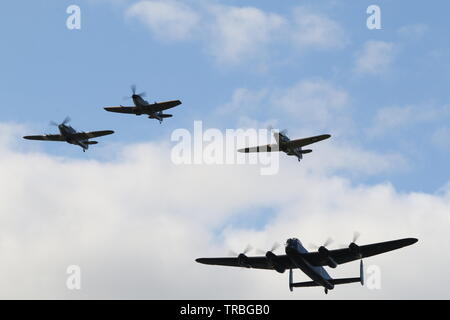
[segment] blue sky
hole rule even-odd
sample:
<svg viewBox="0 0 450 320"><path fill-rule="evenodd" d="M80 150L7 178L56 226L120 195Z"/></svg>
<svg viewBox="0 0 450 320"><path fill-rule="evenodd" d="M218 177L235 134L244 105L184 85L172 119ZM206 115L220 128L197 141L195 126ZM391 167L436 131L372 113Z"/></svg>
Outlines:
<svg viewBox="0 0 450 320"><path fill-rule="evenodd" d="M1 55L0 99L3 105L0 121L25 124L36 131L29 133L50 132L56 129L48 126L50 120L60 121L67 115L71 116L73 126L81 130L114 129L116 134L103 140L118 143L154 140L168 140L173 129L181 127L192 128L193 119L204 119L204 126L217 126L222 129L237 127L240 114L247 114L260 123L273 118L280 127L286 127L294 133L301 128L285 114L272 105L262 105L251 112L237 110L225 117L218 117L213 110L230 102L233 92L240 87L257 92L266 88L287 88L302 80L320 79L348 94L348 117L354 125L354 130L338 136L337 141L353 144L376 153L399 153L407 159L409 169L357 177L355 184L391 181L400 189L434 192L447 182L449 148L440 143L440 148L431 142L432 133L439 128L442 136L447 136L449 116L447 112L430 120L414 121L389 129L374 137L367 134L366 129L372 125L380 108L414 106L411 112L448 106L448 89L450 65L450 45L446 40L449 29L446 12L449 7L446 1L436 1L426 6L419 2L393 1L378 1L382 14L382 30L367 30L365 10L372 1L292 1L228 1L222 5L253 6L264 12L276 14L289 19L294 8L299 6L327 17L339 24L345 34L346 43L343 47L295 49L287 42L270 43L250 58L236 64L220 63L210 54L204 40L162 41L138 19L126 16L125 12L137 1L78 1L82 14L82 28L78 31L70 31L65 27L66 9L74 1L15 1L2 4L0 27L3 43ZM106 113L102 106L122 104L132 82L147 93L149 100L182 99L183 105L172 112L175 116L161 126L155 121ZM390 43L395 46L395 58L383 73L375 75L354 74L355 61L365 42L372 40ZM76 157L98 158L94 149L85 155L66 145L48 144L42 147L48 153ZM401 27L419 25L424 29L420 32L400 32ZM328 122L311 134L334 129ZM184 1L196 10L196 1ZM311 128L315 125L304 116Z"/></svg>

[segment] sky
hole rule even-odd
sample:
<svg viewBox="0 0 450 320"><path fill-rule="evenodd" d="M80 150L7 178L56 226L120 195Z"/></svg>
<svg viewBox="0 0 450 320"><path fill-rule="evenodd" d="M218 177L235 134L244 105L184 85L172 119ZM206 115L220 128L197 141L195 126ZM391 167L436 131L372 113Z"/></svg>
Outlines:
<svg viewBox="0 0 450 320"><path fill-rule="evenodd" d="M144 299L215 298L258 299L365 298L369 299L450 298L444 288L450 278L442 273L450 263L445 254L450 204L448 157L450 153L450 108L449 104L450 56L446 1L436 0L431 4L403 1L294 1L118 0L40 1L2 2L0 14L1 49L0 54L0 134L0 220L0 298L135 298ZM361 233L360 244L407 237L419 237L417 245L367 260L366 264L381 266L383 287L378 291L352 285L341 286L325 297L320 289L301 289L289 293L287 274L206 266L194 263L196 257L225 255L231 250L238 252L248 245L264 250L293 236L305 243L322 243L328 236L336 240L330 248L349 243L355 229ZM175 165L171 159L173 131L184 128L192 132L199 119L205 129L274 128L287 129L291 138L327 133L333 137L315 145L299 164L294 158L281 155L279 173L262 177L258 165ZM161 123L144 117L107 113L102 107L131 103L122 98L129 95L132 83L151 101L179 99L184 103L170 112L175 116ZM50 121L60 122L69 115L73 128L84 131L114 129L115 134L101 138L87 152L66 143L25 141L21 136L56 132ZM67 265L79 265L82 271L82 290L68 290L65 285ZM375 4L381 8L381 30L369 30L366 23L368 6ZM68 30L66 9L74 4L81 8L81 30ZM355 262L330 271L331 276L353 276L359 269ZM296 277L306 280L298 270Z"/></svg>

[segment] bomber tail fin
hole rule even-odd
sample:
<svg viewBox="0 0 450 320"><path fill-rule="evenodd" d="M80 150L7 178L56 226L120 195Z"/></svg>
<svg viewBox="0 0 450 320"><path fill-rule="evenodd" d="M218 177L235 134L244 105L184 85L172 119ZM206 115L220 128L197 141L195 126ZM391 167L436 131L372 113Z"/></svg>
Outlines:
<svg viewBox="0 0 450 320"><path fill-rule="evenodd" d="M293 273L292 269L290 269L289 274L289 288L292 293L293 290Z"/></svg>

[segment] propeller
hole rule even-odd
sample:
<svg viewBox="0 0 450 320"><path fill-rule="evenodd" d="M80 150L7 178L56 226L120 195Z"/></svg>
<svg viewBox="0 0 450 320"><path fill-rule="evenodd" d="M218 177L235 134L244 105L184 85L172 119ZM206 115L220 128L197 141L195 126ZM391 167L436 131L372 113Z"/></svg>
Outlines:
<svg viewBox="0 0 450 320"><path fill-rule="evenodd" d="M250 245L247 245L247 246L241 254L244 254L245 255L253 249ZM235 252L231 250L229 251L229 255L234 256L239 256L240 254Z"/></svg>
<svg viewBox="0 0 450 320"><path fill-rule="evenodd" d="M356 242L359 238L361 236L360 232L356 231L353 234L353 235L351 243L356 244ZM340 246L344 246L345 247L349 245L347 244L340 244Z"/></svg>
<svg viewBox="0 0 450 320"><path fill-rule="evenodd" d="M57 126L61 125L65 125L71 121L70 117L68 115L63 121L63 122L59 124L54 121L50 121L50 125Z"/></svg>
<svg viewBox="0 0 450 320"><path fill-rule="evenodd" d="M133 95L137 95L143 97L147 95L145 94L147 93L143 92L136 94L136 85L132 85L131 88Z"/></svg>
<svg viewBox="0 0 450 320"><path fill-rule="evenodd" d="M129 99L130 99L135 95L142 97L145 97L146 96L146 92L136 93L136 85L134 84L130 86L132 93L132 95L131 96L127 96L123 98L124 100Z"/></svg>
<svg viewBox="0 0 450 320"><path fill-rule="evenodd" d="M280 244L276 242L272 245L272 246L268 252L272 252L276 250L280 247ZM267 251L262 250L260 249L255 250L260 254L266 254Z"/></svg>
<svg viewBox="0 0 450 320"><path fill-rule="evenodd" d="M333 240L330 236L329 238L327 238L325 242L324 242L322 246L325 247L329 246L332 242L333 244ZM321 246L319 246L315 244L311 244L308 246L312 249L318 250Z"/></svg>
<svg viewBox="0 0 450 320"><path fill-rule="evenodd" d="M348 245L348 247L352 253L358 256L362 259L362 258L359 246L356 243L356 242L359 238L361 234L357 231L356 230L353 234L352 242Z"/></svg>
<svg viewBox="0 0 450 320"><path fill-rule="evenodd" d="M352 242L355 243L359 238L361 234L357 231L356 230L353 234L353 237Z"/></svg>
<svg viewBox="0 0 450 320"><path fill-rule="evenodd" d="M288 130L287 129L284 129L280 131L279 129L278 132L284 135L287 135L288 134ZM275 128L271 125L268 125L267 128L268 131L270 132L274 131Z"/></svg>

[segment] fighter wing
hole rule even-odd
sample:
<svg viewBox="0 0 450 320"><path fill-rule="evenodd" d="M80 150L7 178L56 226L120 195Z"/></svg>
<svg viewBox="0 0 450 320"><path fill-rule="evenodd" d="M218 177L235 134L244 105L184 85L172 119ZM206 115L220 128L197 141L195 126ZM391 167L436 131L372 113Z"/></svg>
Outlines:
<svg viewBox="0 0 450 320"><path fill-rule="evenodd" d="M337 264L341 264L360 259L380 254L401 248L416 243L419 239L411 238L406 238L404 239L396 240L372 244L359 246L359 253L351 251L349 248L346 248L334 250L329 250L329 255ZM327 265L326 259L317 252L311 252L303 255L303 257L311 264L315 266L323 266Z"/></svg>
<svg viewBox="0 0 450 320"><path fill-rule="evenodd" d="M258 256L254 257L247 257L245 260L245 265L241 265L239 259L236 257L207 258L200 258L196 259L196 262L204 264L213 265L227 266L236 267L243 267L259 269L263 269L272 270L274 269L268 261L265 256ZM277 261L280 265L286 269L294 268L294 266L290 259L285 255L277 255Z"/></svg>
<svg viewBox="0 0 450 320"><path fill-rule="evenodd" d="M261 146L247 148L239 149L238 148L238 152L246 153L259 152L274 152L279 151L279 146L276 144L271 144L267 145Z"/></svg>
<svg viewBox="0 0 450 320"><path fill-rule="evenodd" d="M106 107L104 108L106 111L120 113L132 114L136 114L136 108L133 106L113 106L111 107Z"/></svg>
<svg viewBox="0 0 450 320"><path fill-rule="evenodd" d="M84 132L75 133L70 137L76 140L85 140L93 138L107 135L112 134L115 132L111 130L105 130L103 131Z"/></svg>
<svg viewBox="0 0 450 320"><path fill-rule="evenodd" d="M173 101L158 102L152 103L154 104L149 104L143 107L144 110L152 112L157 112L169 109L177 106L181 104L181 101L179 100L171 100Z"/></svg>
<svg viewBox="0 0 450 320"><path fill-rule="evenodd" d="M42 135L26 136L22 137L25 139L32 140L51 141L65 141L65 139L62 135L58 134L50 134L48 135Z"/></svg>
<svg viewBox="0 0 450 320"><path fill-rule="evenodd" d="M314 143L327 139L331 137L332 136L328 134L324 134L324 135L315 136L301 139L291 140L285 143L287 147L296 148L301 147Z"/></svg>

